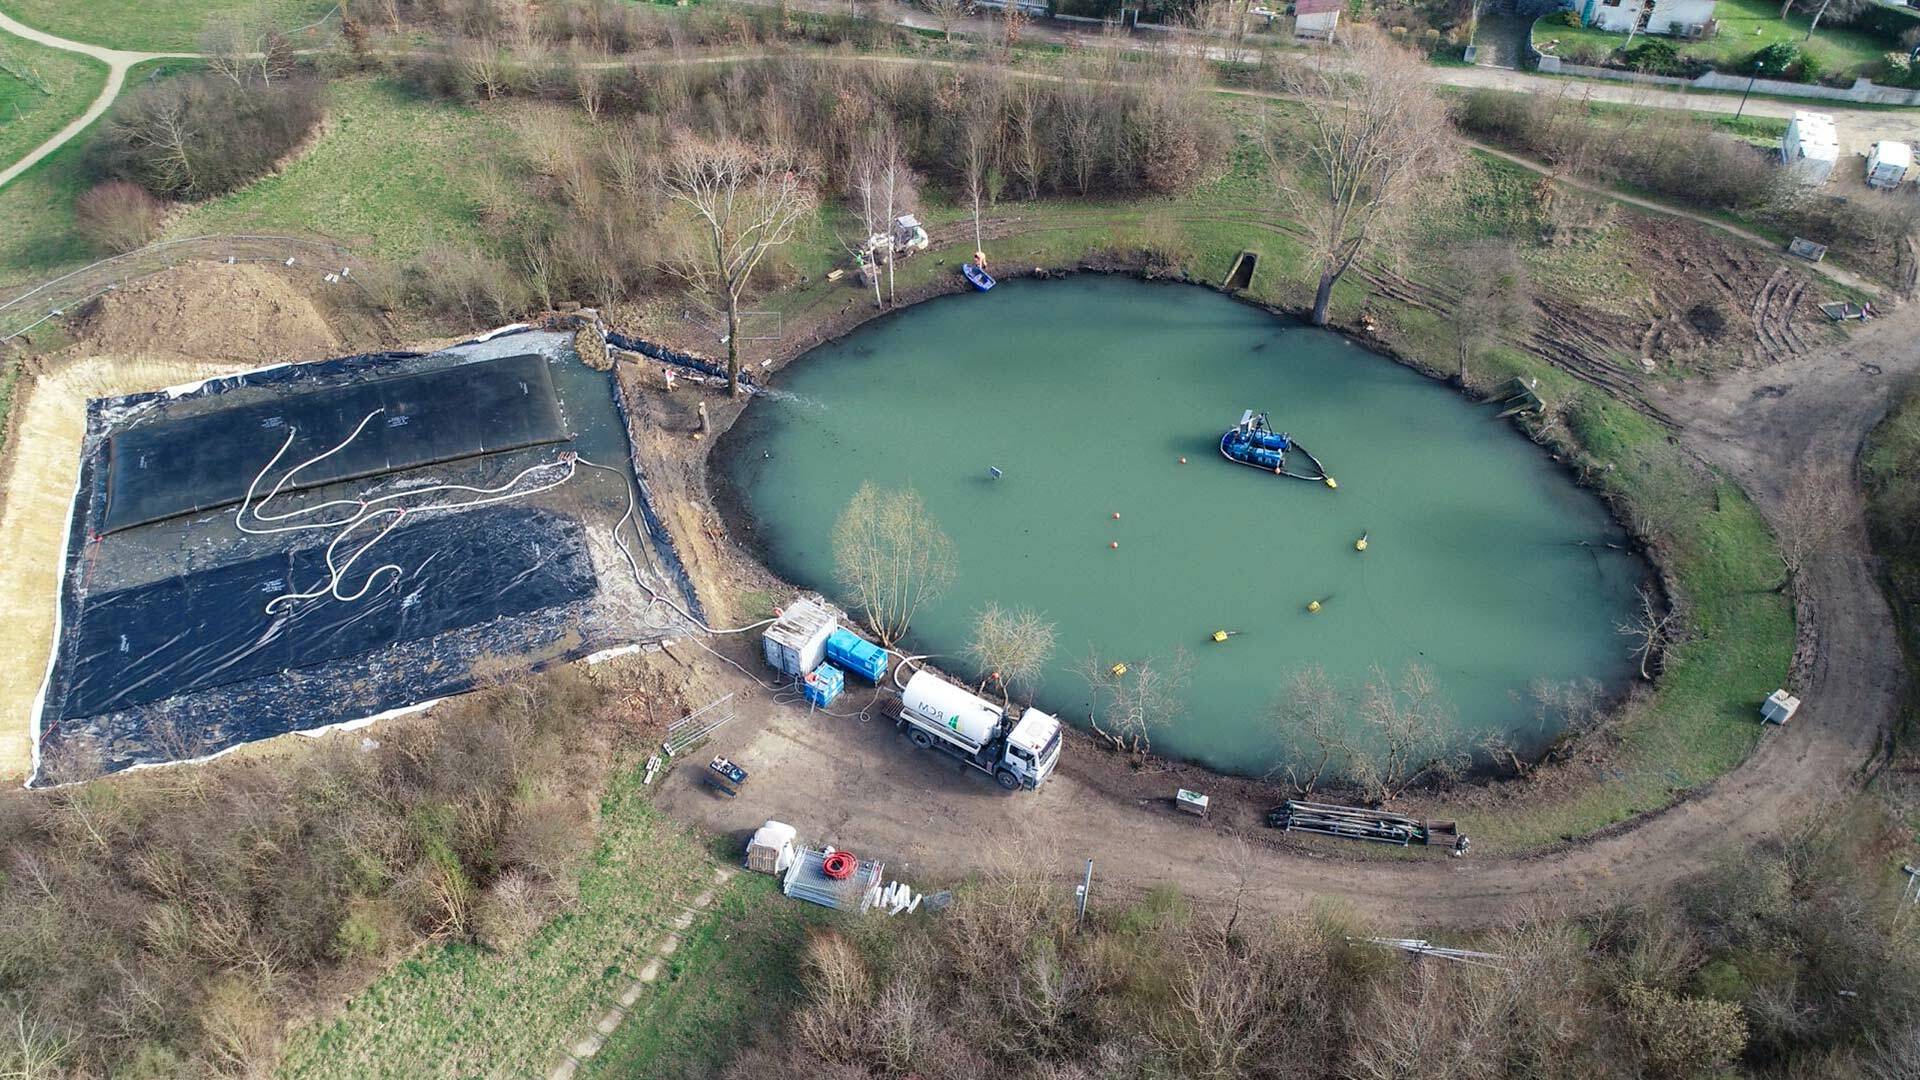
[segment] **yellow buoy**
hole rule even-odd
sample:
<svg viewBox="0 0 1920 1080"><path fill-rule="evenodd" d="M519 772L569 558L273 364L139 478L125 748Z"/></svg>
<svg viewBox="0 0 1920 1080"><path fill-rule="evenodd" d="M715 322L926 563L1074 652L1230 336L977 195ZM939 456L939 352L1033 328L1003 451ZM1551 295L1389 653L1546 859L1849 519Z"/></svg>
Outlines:
<svg viewBox="0 0 1920 1080"><path fill-rule="evenodd" d="M1318 600L1312 600L1307 606L1307 611L1311 613L1318 613L1322 608L1322 603Z"/></svg>
<svg viewBox="0 0 1920 1080"><path fill-rule="evenodd" d="M1330 489L1337 489L1338 487L1337 481L1330 476L1325 478L1325 485Z"/></svg>
<svg viewBox="0 0 1920 1080"><path fill-rule="evenodd" d="M1227 632L1223 630L1216 630L1212 635L1212 640L1216 642L1225 642L1229 636Z"/></svg>
<svg viewBox="0 0 1920 1080"><path fill-rule="evenodd" d="M1122 663L1115 663L1109 670L1111 675L1115 677L1120 677L1125 675L1128 669L1126 664Z"/></svg>
<svg viewBox="0 0 1920 1080"><path fill-rule="evenodd" d="M1369 538L1369 534L1362 534L1364 535L1355 542L1355 550L1364 552L1368 548Z"/></svg>

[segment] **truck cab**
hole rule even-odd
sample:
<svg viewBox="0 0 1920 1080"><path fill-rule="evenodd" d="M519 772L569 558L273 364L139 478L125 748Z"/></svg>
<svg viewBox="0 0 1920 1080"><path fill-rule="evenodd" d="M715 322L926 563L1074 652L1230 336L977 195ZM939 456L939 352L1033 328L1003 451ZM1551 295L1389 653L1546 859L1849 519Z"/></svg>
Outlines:
<svg viewBox="0 0 1920 1080"><path fill-rule="evenodd" d="M1006 763L1024 788L1036 790L1053 771L1059 760L1062 742L1062 724L1054 717L1035 708L1027 708L1006 737Z"/></svg>

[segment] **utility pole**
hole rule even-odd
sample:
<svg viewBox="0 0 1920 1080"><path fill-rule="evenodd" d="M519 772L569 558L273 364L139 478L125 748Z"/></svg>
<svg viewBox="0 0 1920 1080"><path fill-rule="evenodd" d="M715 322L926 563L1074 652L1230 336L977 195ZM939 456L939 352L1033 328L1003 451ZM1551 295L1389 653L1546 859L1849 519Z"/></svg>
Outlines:
<svg viewBox="0 0 1920 1080"><path fill-rule="evenodd" d="M1746 102L1753 88L1761 69L1762 62L1756 60L1748 86L1744 91L1733 121L1737 123L1744 108Z"/></svg>

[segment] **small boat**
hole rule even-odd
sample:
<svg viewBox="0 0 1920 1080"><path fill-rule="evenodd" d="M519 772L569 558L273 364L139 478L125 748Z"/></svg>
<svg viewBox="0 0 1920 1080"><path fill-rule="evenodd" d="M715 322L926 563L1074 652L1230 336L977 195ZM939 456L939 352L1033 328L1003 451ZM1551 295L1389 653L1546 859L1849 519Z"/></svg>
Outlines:
<svg viewBox="0 0 1920 1080"><path fill-rule="evenodd" d="M995 279L983 269L972 263L963 263L962 272L971 284L979 291L984 292L993 288L996 284Z"/></svg>
<svg viewBox="0 0 1920 1080"><path fill-rule="evenodd" d="M1330 477L1320 462L1286 433L1274 431L1270 426L1267 414L1246 410L1238 424L1224 432L1220 440L1221 454L1228 459L1276 475L1318 482L1328 481Z"/></svg>

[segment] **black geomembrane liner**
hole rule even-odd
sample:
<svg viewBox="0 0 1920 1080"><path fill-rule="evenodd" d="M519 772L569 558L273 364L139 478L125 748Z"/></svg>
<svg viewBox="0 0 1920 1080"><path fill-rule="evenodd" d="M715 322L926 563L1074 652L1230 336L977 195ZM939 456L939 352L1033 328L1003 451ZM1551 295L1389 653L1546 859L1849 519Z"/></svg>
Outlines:
<svg viewBox="0 0 1920 1080"><path fill-rule="evenodd" d="M122 710L184 693L302 668L588 597L596 587L580 521L531 508L503 506L444 515L396 529L353 565L340 587L349 596L382 564L399 564L401 574L383 573L366 595L348 602L326 597L297 601L272 616L264 608L278 594L316 589L328 580L322 545L235 563L88 598L67 640L48 710L64 720ZM342 559L359 545L351 537L338 553Z"/></svg>
<svg viewBox="0 0 1920 1080"><path fill-rule="evenodd" d="M110 533L180 515L240 503L259 472L295 431L293 442L261 483L257 496L263 498L290 469L344 442L370 413L383 408L341 451L300 471L281 490L290 491L566 439L567 432L546 359L528 354L284 395L275 399L136 425L108 438L106 506L101 533Z"/></svg>

